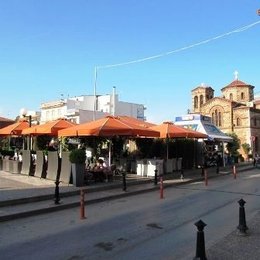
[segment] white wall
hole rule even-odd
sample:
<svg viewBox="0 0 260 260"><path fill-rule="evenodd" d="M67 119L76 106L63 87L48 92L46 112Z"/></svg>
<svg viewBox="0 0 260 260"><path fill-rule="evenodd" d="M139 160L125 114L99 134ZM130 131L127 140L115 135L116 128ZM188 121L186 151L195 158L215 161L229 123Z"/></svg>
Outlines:
<svg viewBox="0 0 260 260"><path fill-rule="evenodd" d="M109 114L113 114L113 107L115 104L115 115L123 115L130 116L141 119L145 119L144 114L144 105L140 104L118 101L118 96L116 93L113 100L113 94L109 95L103 95L97 97L97 110L93 116L94 104L95 96L82 96L70 98L63 100L43 103L41 108L41 123L43 123L60 118L64 118L73 119L74 122L78 123L82 123L88 121L92 121L94 118L97 119Z"/></svg>

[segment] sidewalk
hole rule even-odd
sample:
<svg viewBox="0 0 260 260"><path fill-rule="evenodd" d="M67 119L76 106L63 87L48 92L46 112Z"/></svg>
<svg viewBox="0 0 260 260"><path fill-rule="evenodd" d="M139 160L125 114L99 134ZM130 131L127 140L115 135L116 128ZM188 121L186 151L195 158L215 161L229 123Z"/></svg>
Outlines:
<svg viewBox="0 0 260 260"><path fill-rule="evenodd" d="M260 259L260 210L256 215L247 225L249 229L248 231L248 235L244 236L239 234L237 230L228 235L220 241L209 248L206 249L206 255L208 259L213 260L246 260L244 259L252 260L256 260Z"/></svg>
<svg viewBox="0 0 260 260"><path fill-rule="evenodd" d="M85 202L89 204L98 202L137 194L159 189L159 180L158 185L154 185L154 179L137 176L136 174L127 174L126 184L128 190L124 191L123 190L122 176L117 176L113 182L95 183L82 187L82 188L60 183L59 190L60 204L54 204L55 192L55 183L52 181L31 176L26 176L19 174L13 174L6 172L0 171L0 222L40 214L66 209L72 207L78 207L80 204L80 191L84 189L85 195ZM201 169L195 169L184 171L184 179L180 179L180 172L176 172L164 175L164 188L175 185L181 185L189 182L200 181L204 180ZM220 168L220 173L216 175L216 168L211 168L207 169L207 174L209 179L223 175L232 173L232 167L225 168ZM253 168L252 164L245 163L237 166L238 171L241 171Z"/></svg>

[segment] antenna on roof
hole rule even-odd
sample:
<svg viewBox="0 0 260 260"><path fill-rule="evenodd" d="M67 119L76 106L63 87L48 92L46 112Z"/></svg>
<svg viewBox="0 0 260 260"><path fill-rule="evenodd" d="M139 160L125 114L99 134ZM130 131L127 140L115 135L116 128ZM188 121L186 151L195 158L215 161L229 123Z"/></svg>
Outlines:
<svg viewBox="0 0 260 260"><path fill-rule="evenodd" d="M234 72L235 80L238 80L238 73L239 75L238 71L236 71Z"/></svg>

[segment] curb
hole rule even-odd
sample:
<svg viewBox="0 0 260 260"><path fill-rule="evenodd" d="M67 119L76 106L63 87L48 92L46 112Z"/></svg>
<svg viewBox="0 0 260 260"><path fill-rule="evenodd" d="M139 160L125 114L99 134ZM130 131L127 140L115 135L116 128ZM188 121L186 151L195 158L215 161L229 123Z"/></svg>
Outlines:
<svg viewBox="0 0 260 260"><path fill-rule="evenodd" d="M53 187L53 194L40 195L36 196L28 197L25 198L11 199L3 201L0 201L0 209L1 207L14 206L29 203L31 203L54 199L55 195L54 193L55 191L55 187ZM122 184L118 183L115 183L108 186L89 187L87 186L79 187L79 189L74 191L69 191L61 192L59 193L61 198L64 198L79 195L80 193L80 189L83 189L89 193L94 193L94 192L110 190L116 189L122 187ZM145 184L151 182L151 179L146 179L142 180L138 180L132 181L131 180L128 182L128 186L131 186Z"/></svg>
<svg viewBox="0 0 260 260"><path fill-rule="evenodd" d="M70 202L63 204L61 203L57 205L53 204L53 205L37 209L19 212L0 216L0 222L3 222L37 215L55 212L75 207L80 207L80 198L78 201ZM112 195L94 199L86 200L84 204L89 204L88 205L102 202L110 200L114 200L120 198L132 196L152 191L158 190L161 185L157 184L140 190L129 191L123 192L122 191L117 194ZM44 195L30 198L26 198L13 200L9 200L1 203L1 206L10 206L10 202L11 203L18 203L15 205L19 205L27 203L33 203L46 200L54 200L54 195ZM198 181L203 181L205 177L197 177L197 178L185 180L180 182L174 183L164 183L164 188L183 185L191 183ZM91 193L100 191L117 189L123 186L120 184L116 184L112 186L114 187L109 186L105 187L104 186L96 187L92 189L83 189L87 193ZM127 187L138 185L152 183L152 179L145 179L147 180L129 182ZM76 191L61 193L61 198L76 196L80 196L80 190ZM209 176L208 175L208 179L211 179L219 177L223 175L227 175L232 173L232 170L227 170L227 172L217 174ZM241 172L253 169L255 168L251 166L244 166L243 168L241 167L239 171ZM11 204L13 206L15 204Z"/></svg>

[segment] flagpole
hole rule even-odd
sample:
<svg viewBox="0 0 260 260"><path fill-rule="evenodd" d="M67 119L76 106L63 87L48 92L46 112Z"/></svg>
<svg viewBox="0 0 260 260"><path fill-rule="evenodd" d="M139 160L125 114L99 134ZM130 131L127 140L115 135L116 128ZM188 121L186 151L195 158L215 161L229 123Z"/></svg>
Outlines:
<svg viewBox="0 0 260 260"><path fill-rule="evenodd" d="M96 92L97 82L97 67L95 67L94 72L94 97L93 112L93 120L97 119L96 118L96 112L97 106L96 108L97 98Z"/></svg>

